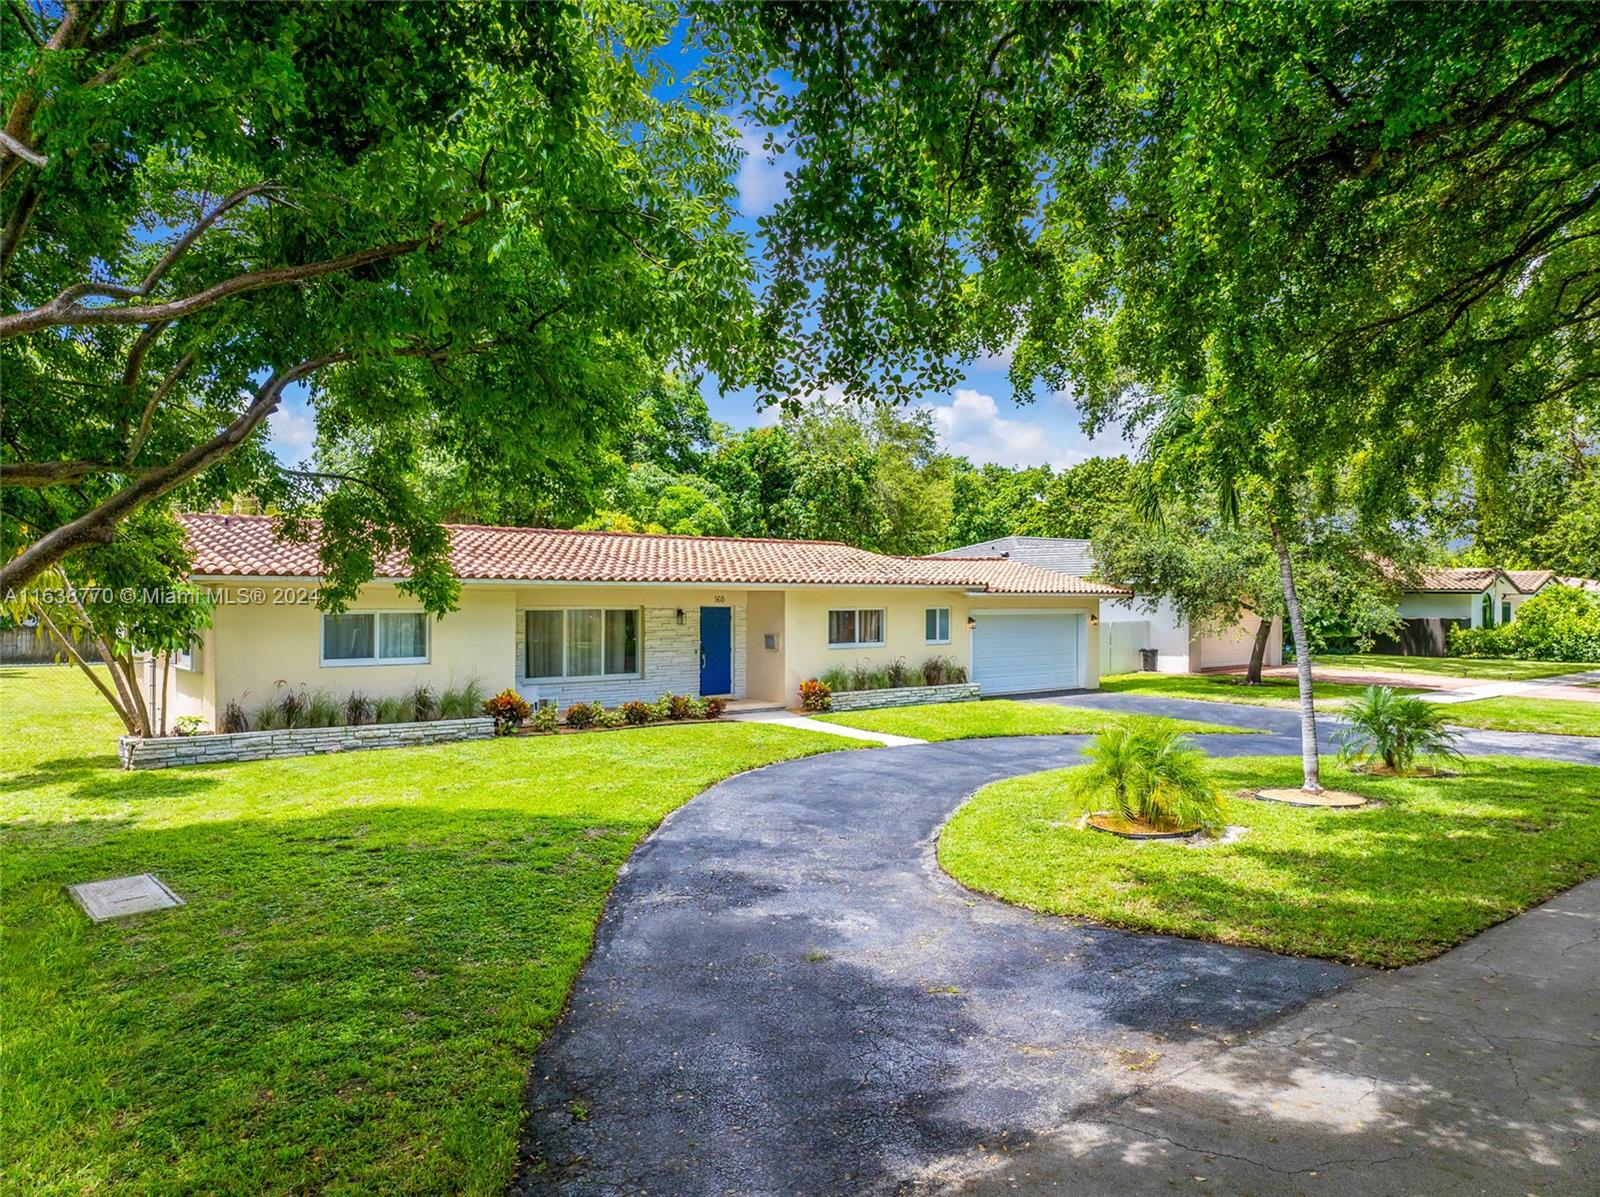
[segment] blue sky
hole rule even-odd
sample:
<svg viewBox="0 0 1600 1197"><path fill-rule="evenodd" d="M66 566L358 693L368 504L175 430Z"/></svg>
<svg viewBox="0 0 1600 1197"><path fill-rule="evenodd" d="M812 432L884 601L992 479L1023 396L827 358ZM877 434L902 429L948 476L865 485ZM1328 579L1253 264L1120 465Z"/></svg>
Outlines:
<svg viewBox="0 0 1600 1197"><path fill-rule="evenodd" d="M1129 446L1114 434L1089 438L1080 430L1078 410L1069 395L1042 396L1031 404L1018 405L1012 401L1006 359L985 357L967 367L962 383L948 391L928 394L920 405L931 411L944 448L979 463L993 462L1008 466L1049 465L1066 468L1088 457L1126 452ZM786 192L785 161L768 162L760 129L743 125L742 146L746 156L738 176L739 224L748 232L758 252L763 246L756 220L772 212ZM270 433L274 453L289 463L310 456L316 429L303 386L287 392L281 409L271 418ZM775 412L757 410L751 391L736 391L720 397L713 379L708 379L702 389L714 418L736 429L776 422ZM693 63L675 46L666 57L680 73Z"/></svg>

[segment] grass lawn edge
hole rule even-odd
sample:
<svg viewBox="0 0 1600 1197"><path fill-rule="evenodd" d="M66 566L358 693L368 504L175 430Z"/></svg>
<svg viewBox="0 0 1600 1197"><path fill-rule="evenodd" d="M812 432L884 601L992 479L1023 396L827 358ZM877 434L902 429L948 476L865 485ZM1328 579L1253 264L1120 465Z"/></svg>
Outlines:
<svg viewBox="0 0 1600 1197"><path fill-rule="evenodd" d="M1424 963L1470 942L1485 932L1557 898L1575 887L1600 877L1600 854L1593 855L1570 874L1533 887L1522 897L1478 921L1471 929L1447 942L1417 948L1404 959L1387 961L1354 953L1302 950L1278 942L1262 942L1261 935L1235 930L1221 921L1207 921L1204 926L1185 929L1155 925L1147 918L1129 917L1116 911L1062 910L1058 905L1003 891L1004 886L987 885L968 875L950 859L950 831L986 793L1042 776L1059 775L1079 766L1069 766L998 779L971 792L937 825L930 850L939 873L959 888L982 898L1079 925L1254 949L1304 959L1324 960L1350 967L1388 971ZM1392 800L1369 785L1376 779L1353 775L1339 780L1339 785L1368 799L1368 806L1357 809L1318 809L1294 807L1235 796L1229 801L1257 807L1272 807L1310 819L1348 819L1381 814ZM1521 765L1588 772L1600 778L1600 766L1505 757L1474 758L1503 767ZM1185 848L1163 840L1131 845L1133 851L1195 852L1198 863L1224 847ZM1218 758L1218 762L1262 762L1298 768L1300 759L1290 756ZM1104 854L1130 850L1129 842L1108 842ZM1421 783L1425 778L1377 779L1380 791L1384 782ZM1238 778L1229 778L1225 784L1231 796ZM1102 841L1114 841L1114 837L1098 837Z"/></svg>

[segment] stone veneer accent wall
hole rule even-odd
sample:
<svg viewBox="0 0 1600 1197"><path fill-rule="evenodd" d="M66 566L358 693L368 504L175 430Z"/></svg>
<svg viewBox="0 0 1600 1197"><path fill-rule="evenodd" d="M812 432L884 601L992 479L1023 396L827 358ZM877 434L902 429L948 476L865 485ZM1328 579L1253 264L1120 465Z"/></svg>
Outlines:
<svg viewBox="0 0 1600 1197"><path fill-rule="evenodd" d="M524 677L526 621L523 607L516 612L516 664L518 692L529 701L553 700L560 709L577 702L599 702L611 707L630 700L652 700L667 692L698 695L700 675L699 658L700 647L699 606L686 606L684 624L676 623L676 607L646 607L643 611L643 677L592 681L533 682ZM733 673L732 696L744 697L746 681L746 613L744 605L732 605Z"/></svg>
<svg viewBox="0 0 1600 1197"><path fill-rule="evenodd" d="M399 747L492 738L494 723L490 717L471 718L348 727L287 729L181 737L149 737L123 736L118 740L119 759L125 769L154 769L196 764L292 757L363 749Z"/></svg>
<svg viewBox="0 0 1600 1197"><path fill-rule="evenodd" d="M975 682L937 686L920 686L886 689L835 692L832 696L831 711L840 712L887 707L895 707L970 700L979 698L979 687Z"/></svg>

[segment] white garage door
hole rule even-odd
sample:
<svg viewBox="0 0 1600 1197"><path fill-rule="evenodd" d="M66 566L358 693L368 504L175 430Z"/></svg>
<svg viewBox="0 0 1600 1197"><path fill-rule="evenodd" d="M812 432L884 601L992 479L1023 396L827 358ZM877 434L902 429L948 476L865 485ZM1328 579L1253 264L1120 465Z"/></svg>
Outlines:
<svg viewBox="0 0 1600 1197"><path fill-rule="evenodd" d="M972 613L975 621L972 646L973 678L985 696L990 695L1076 687L1082 685L1079 668L1079 645L1082 615L1065 613Z"/></svg>

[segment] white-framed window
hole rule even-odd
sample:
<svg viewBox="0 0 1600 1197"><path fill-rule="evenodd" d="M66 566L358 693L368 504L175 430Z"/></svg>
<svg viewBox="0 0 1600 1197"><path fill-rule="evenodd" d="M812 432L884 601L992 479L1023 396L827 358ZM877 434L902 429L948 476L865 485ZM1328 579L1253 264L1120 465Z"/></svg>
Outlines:
<svg viewBox="0 0 1600 1197"><path fill-rule="evenodd" d="M411 611L360 611L336 614L324 613L322 619L321 664L325 666L412 664L427 663L429 659L429 621L426 613Z"/></svg>
<svg viewBox="0 0 1600 1197"><path fill-rule="evenodd" d="M950 609L945 607L927 608L925 612L925 643L942 645L950 643Z"/></svg>
<svg viewBox="0 0 1600 1197"><path fill-rule="evenodd" d="M828 612L828 644L830 648L852 648L880 646L884 644L885 610L880 608L863 609L833 609Z"/></svg>
<svg viewBox="0 0 1600 1197"><path fill-rule="evenodd" d="M642 616L640 608L544 608L524 611L524 679L530 681L640 677L641 673Z"/></svg>
<svg viewBox="0 0 1600 1197"><path fill-rule="evenodd" d="M193 672L199 672L201 668L201 660L200 641L196 638L191 638L184 649L178 650L172 654L172 663L178 669Z"/></svg>

